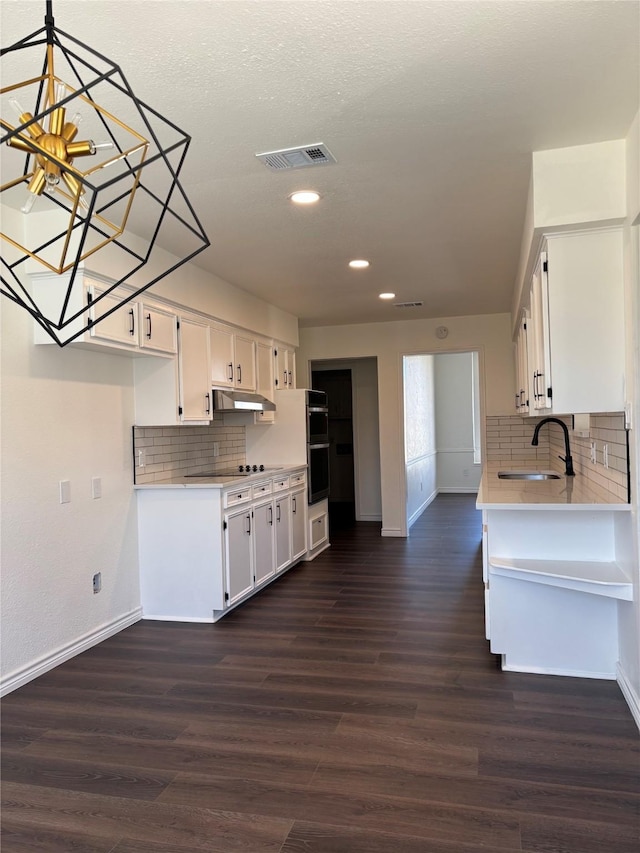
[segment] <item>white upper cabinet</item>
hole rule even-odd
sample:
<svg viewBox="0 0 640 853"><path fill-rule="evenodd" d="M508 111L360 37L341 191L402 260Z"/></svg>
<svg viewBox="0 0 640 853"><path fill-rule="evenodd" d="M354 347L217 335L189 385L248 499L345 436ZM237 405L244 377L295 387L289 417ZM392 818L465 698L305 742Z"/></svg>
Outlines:
<svg viewBox="0 0 640 853"><path fill-rule="evenodd" d="M529 384L528 353L527 349L528 343L528 312L523 310L515 344L515 370L516 376L515 409L518 414L529 414Z"/></svg>
<svg viewBox="0 0 640 853"><path fill-rule="evenodd" d="M295 361L295 350L280 344L276 344L274 348L275 366L275 384L277 390L288 390L296 387Z"/></svg>
<svg viewBox="0 0 640 853"><path fill-rule="evenodd" d="M181 317L179 329L180 340L179 353L179 383L180 395L179 414L181 422L198 422L209 421L213 418L212 401L212 393L210 377L210 330L207 324L187 319Z"/></svg>
<svg viewBox="0 0 640 853"><path fill-rule="evenodd" d="M234 337L234 349L235 387L243 390L252 391L256 391L256 345L255 340L237 333Z"/></svg>
<svg viewBox="0 0 640 853"><path fill-rule="evenodd" d="M256 344L254 340L246 335L235 333L230 329L216 324L210 328L211 350L211 384L215 387L231 387L249 391L256 391Z"/></svg>
<svg viewBox="0 0 640 853"><path fill-rule="evenodd" d="M256 389L259 394L272 401L275 401L274 364L273 347L269 344L258 341L256 345ZM271 411L261 411L255 413L255 423L273 423L275 420L275 412Z"/></svg>
<svg viewBox="0 0 640 853"><path fill-rule="evenodd" d="M624 410L624 327L623 252L622 229L617 227L592 231L547 235L533 278L531 293L531 314L527 329L530 385L530 414L554 413L558 414L611 412Z"/></svg>
<svg viewBox="0 0 640 853"><path fill-rule="evenodd" d="M140 306L139 323L139 331L140 347L146 351L177 354L177 317L175 313L155 307L143 302Z"/></svg>
<svg viewBox="0 0 640 853"><path fill-rule="evenodd" d="M99 341L111 342L126 346L137 347L139 343L139 323L138 302L132 301L126 303L98 322L92 325L89 331L90 338ZM114 296L102 294L108 289L108 285L94 283L85 278L85 284L88 304L91 304L97 297L102 296L99 306L100 315L118 305L120 299ZM90 315L93 320L95 312L90 309Z"/></svg>

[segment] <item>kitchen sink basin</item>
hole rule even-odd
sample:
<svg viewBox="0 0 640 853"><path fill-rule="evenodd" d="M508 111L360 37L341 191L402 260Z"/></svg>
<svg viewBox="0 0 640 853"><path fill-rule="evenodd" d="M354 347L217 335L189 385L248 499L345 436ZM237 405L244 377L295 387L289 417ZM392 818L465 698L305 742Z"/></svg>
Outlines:
<svg viewBox="0 0 640 853"><path fill-rule="evenodd" d="M561 479L561 475L551 472L527 471L522 471L512 470L510 471L500 471L497 475L499 479L516 480L556 480Z"/></svg>

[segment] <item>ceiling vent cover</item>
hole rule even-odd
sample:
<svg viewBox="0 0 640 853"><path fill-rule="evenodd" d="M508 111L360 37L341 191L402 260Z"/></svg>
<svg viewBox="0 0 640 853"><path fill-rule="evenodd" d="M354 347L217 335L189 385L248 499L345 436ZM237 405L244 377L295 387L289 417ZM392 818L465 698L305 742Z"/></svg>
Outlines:
<svg viewBox="0 0 640 853"><path fill-rule="evenodd" d="M394 307L399 308L415 308L423 306L423 301L409 301L407 302L401 302L393 303Z"/></svg>
<svg viewBox="0 0 640 853"><path fill-rule="evenodd" d="M254 155L273 171L334 164L337 162L327 147L322 143L267 152Z"/></svg>

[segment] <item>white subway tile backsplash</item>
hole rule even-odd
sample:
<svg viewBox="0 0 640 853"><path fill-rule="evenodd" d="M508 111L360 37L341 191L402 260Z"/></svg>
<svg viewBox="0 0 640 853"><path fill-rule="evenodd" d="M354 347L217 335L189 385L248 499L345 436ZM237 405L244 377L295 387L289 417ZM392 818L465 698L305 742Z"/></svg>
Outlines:
<svg viewBox="0 0 640 853"><path fill-rule="evenodd" d="M587 478L596 491L612 494L626 502L628 491L626 432L624 428L624 413L605 414L591 414L590 419L590 434L588 438L575 436L570 432L572 456L576 473ZM564 463L557 457L565 455L563 432L557 427L542 428L539 437L539 444L537 448L530 444L536 424L541 418L525 418L516 415L508 417L486 417L486 442L487 460L522 461L529 462L534 459L555 470L564 471ZM602 444L608 444L609 468L602 466ZM591 441L596 441L598 464L594 465L590 459ZM563 418L571 430L572 420L569 416Z"/></svg>
<svg viewBox="0 0 640 853"><path fill-rule="evenodd" d="M205 470L224 470L246 463L245 448L245 428L241 426L229 426L224 424L220 415L216 413L211 426L155 427L134 428L134 455L137 460L139 450L144 449L145 466L134 468L135 483L142 484L161 481L170 476L180 476ZM214 441L219 444L219 455L214 457L213 448Z"/></svg>

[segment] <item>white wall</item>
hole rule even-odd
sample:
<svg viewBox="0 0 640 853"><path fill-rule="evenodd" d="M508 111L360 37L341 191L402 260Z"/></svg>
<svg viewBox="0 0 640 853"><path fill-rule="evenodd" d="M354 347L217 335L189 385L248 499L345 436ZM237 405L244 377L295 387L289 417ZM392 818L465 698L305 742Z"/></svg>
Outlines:
<svg viewBox="0 0 640 853"><path fill-rule="evenodd" d="M139 590L135 501L132 489L133 360L123 356L69 347L33 346L33 322L26 312L6 299L1 299L2 327L1 355L2 389L2 586L1 615L3 651L0 690L4 693L139 618L140 595ZM297 318L187 264L149 293L291 344L297 344ZM106 250L91 258L90 269L113 278L121 274ZM60 480L71 481L71 503L60 506L57 489ZM154 262L144 270L147 276L159 272L158 256L169 265L176 260L157 249ZM102 478L103 498L94 501L91 496L91 477ZM92 575L100 570L104 589L95 596L92 591Z"/></svg>
<svg viewBox="0 0 640 853"><path fill-rule="evenodd" d="M630 433L632 516L632 541L625 560L627 570L633 579L634 593L632 603L621 602L619 606L619 627L620 659L618 679L635 716L636 721L640 727L640 508L638 496L640 487L640 234L640 114L638 112L627 136L625 152L627 216L624 228L624 267L625 283L626 353L627 393L632 412L632 429Z"/></svg>
<svg viewBox="0 0 640 853"><path fill-rule="evenodd" d="M25 673L49 668L48 664L64 658L66 649L78 648L140 617L136 525L132 488L131 425L133 421L132 364L128 358L84 351L32 346L33 324L26 312L3 298L0 303L2 326L2 465L1 469L2 505L2 688L20 686ZM59 480L71 481L71 503L59 504ZM91 496L91 477L102 478L102 499L94 500ZM92 575L101 571L103 590L95 596L92 591Z"/></svg>
<svg viewBox="0 0 640 853"><path fill-rule="evenodd" d="M480 352L482 388L486 414L512 414L514 373L509 314L475 316L395 321L378 324L347 325L301 329L297 364L301 375L308 376L308 362L322 359L376 357L378 368L379 413L383 535L407 536L403 441L402 374L402 356L417 353L476 349ZM449 327L449 336L444 342L436 337L435 330L440 324Z"/></svg>
<svg viewBox="0 0 640 853"><path fill-rule="evenodd" d="M404 430L406 477L407 525L410 526L420 515L436 495L436 433L434 379L434 356L429 355L404 356L403 373L404 395Z"/></svg>
<svg viewBox="0 0 640 853"><path fill-rule="evenodd" d="M481 465L474 463L473 406L473 353L451 353L435 356L434 366L437 463L437 487L439 492L477 492L481 475Z"/></svg>

